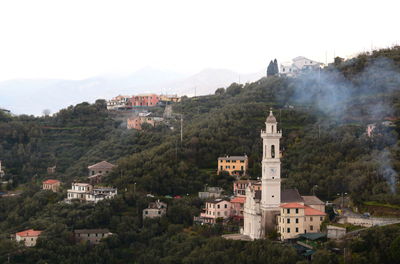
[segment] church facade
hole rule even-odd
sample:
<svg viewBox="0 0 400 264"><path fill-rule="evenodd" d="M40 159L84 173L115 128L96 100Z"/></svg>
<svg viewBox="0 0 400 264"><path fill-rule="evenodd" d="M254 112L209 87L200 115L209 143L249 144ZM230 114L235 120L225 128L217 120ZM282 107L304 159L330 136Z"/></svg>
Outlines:
<svg viewBox="0 0 400 264"><path fill-rule="evenodd" d="M266 128L260 132L263 140L262 179L262 189L254 188L250 183L247 187L246 192L246 200L243 213L244 223L242 234L248 236L252 239L257 239L264 238L268 233L276 231L279 233L282 240L290 239L307 232L320 232L319 228L325 216L324 209L325 211L324 203L315 196L301 196L296 189L281 190L281 183L280 140L282 136L282 132L278 128L278 123L271 110L265 122ZM311 225L307 225L310 221Z"/></svg>

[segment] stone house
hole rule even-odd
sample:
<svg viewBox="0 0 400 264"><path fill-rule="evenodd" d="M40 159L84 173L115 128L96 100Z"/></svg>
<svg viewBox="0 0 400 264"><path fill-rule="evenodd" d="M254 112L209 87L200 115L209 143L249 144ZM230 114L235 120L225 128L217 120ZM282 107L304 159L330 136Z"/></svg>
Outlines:
<svg viewBox="0 0 400 264"><path fill-rule="evenodd" d="M99 244L101 240L102 239L108 237L113 234L107 229L76 229L78 230L74 230L74 233L75 241L80 242L87 242L90 244Z"/></svg>
<svg viewBox="0 0 400 264"><path fill-rule="evenodd" d="M104 187L98 187L94 188L91 184L85 183L73 183L72 188L67 190L67 200L79 200L85 202L92 202L96 203L101 200L114 198L117 194L117 190L116 188Z"/></svg>
<svg viewBox="0 0 400 264"><path fill-rule="evenodd" d="M61 184L61 182L57 180L53 179L49 179L45 181L43 181L42 185L42 189L45 190L50 190L54 192L58 192Z"/></svg>
<svg viewBox="0 0 400 264"><path fill-rule="evenodd" d="M18 242L22 241L26 247L34 247L36 244L38 237L41 235L42 231L32 230L34 229L28 229L30 230L26 230L16 233L15 236L16 241Z"/></svg>
<svg viewBox="0 0 400 264"><path fill-rule="evenodd" d="M101 182L103 176L108 174L116 165L110 163L106 161L102 161L93 165L88 166L89 173L89 177L88 178L91 184L97 184Z"/></svg>

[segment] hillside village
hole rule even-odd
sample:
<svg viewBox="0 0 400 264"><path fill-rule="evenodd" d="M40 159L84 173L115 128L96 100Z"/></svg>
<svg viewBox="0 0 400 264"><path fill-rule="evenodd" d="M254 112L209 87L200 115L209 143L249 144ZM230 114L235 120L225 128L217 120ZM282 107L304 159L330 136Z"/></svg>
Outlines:
<svg viewBox="0 0 400 264"><path fill-rule="evenodd" d="M247 85L235 84L212 95L192 98L152 94L117 96L107 101L99 100L92 104L84 103L61 111L56 115L29 120L28 127L19 126L26 120L5 113L0 131L8 131L0 139L4 146L0 151L0 177L2 181L0 224L1 229L0 252L4 246L7 257L23 263L27 258L37 262L39 249L52 261L57 260L58 244L68 247L69 252L88 252L87 258L95 263L101 253L109 260L118 258L119 263L135 258L138 263L177 263L183 258L189 263L208 263L206 259L216 253L234 247L250 256L255 246L289 259L289 263L315 261L322 253L337 261L351 259L352 253L345 252L345 248L351 247L355 256L366 253L351 246L354 240L383 230L393 230L392 235L400 234L400 209L397 204L397 160L378 162L372 158L381 155L396 155L398 120L397 97L382 95L378 81L377 94L365 99L369 104L360 103L358 96L342 116L357 115L359 122L338 120L311 104L288 99L295 80L308 73L329 71L332 66L351 73L347 65L327 65L302 57L297 57L290 63L282 63L278 73ZM367 107L376 100L389 100L394 99L395 111L388 111L377 117L370 117ZM171 262L166 261L168 251L181 252ZM308 87L320 86L318 82L311 82ZM241 255L237 261L245 261ZM19 160L12 159L18 154Z"/></svg>

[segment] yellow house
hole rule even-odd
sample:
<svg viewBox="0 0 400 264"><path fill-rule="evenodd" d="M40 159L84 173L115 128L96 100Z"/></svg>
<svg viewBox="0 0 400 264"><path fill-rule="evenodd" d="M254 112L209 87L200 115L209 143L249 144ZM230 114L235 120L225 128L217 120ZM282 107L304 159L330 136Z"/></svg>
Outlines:
<svg viewBox="0 0 400 264"><path fill-rule="evenodd" d="M280 216L278 216L278 231L281 236L281 240L284 240L296 238L298 235L308 233L320 233L320 227L326 215L326 213L305 205L298 203L287 203L280 205L281 209Z"/></svg>
<svg viewBox="0 0 400 264"><path fill-rule="evenodd" d="M247 155L243 156L233 156L219 157L218 160L218 173L219 175L222 171L226 171L231 175L239 176L243 175L246 175L248 168L248 159Z"/></svg>

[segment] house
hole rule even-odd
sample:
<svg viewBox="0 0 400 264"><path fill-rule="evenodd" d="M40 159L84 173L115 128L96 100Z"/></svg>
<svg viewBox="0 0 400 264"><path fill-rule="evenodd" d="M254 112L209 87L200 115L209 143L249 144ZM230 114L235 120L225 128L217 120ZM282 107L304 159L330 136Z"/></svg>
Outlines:
<svg viewBox="0 0 400 264"><path fill-rule="evenodd" d="M75 200L86 201L86 195L91 193L93 189L93 187L91 184L85 183L72 183L72 188L67 190L67 200Z"/></svg>
<svg viewBox="0 0 400 264"><path fill-rule="evenodd" d="M255 190L261 190L261 181L251 180L236 180L235 182L234 180L233 186L234 196L239 197L245 197L246 195L246 188L251 184Z"/></svg>
<svg viewBox="0 0 400 264"><path fill-rule="evenodd" d="M302 56L298 56L291 61L293 62L287 62L281 63L280 68L280 75L282 75L292 77L304 72L316 70L319 70L323 65L323 63L311 60Z"/></svg>
<svg viewBox="0 0 400 264"><path fill-rule="evenodd" d="M280 216L278 216L278 231L281 236L281 240L284 240L296 238L301 234L312 233L320 233L320 227L325 218L326 213L310 207L300 203L287 203L280 205L281 209Z"/></svg>
<svg viewBox="0 0 400 264"><path fill-rule="evenodd" d="M254 188L250 182L247 187L243 213L244 223L241 234L253 240L266 237L268 233L279 231L282 240L292 239L297 237L302 234L319 233L321 224L325 218L325 204L315 196L301 196L296 189L281 189L281 170L280 140L283 132L278 129L278 123L271 110L265 122L265 130L261 131L260 135L263 141L262 166L262 181L260 189Z"/></svg>
<svg viewBox="0 0 400 264"><path fill-rule="evenodd" d="M133 107L152 107L156 106L160 99L160 97L156 94L138 94L140 95L133 96L129 99L132 106Z"/></svg>
<svg viewBox="0 0 400 264"><path fill-rule="evenodd" d="M18 242L22 241L26 247L34 247L36 244L38 237L41 235L42 231L32 230L34 229L28 229L30 230L26 230L16 233L15 236L16 241Z"/></svg>
<svg viewBox="0 0 400 264"><path fill-rule="evenodd" d="M120 95L113 98L111 100L107 101L107 109L110 110L122 110L131 109L132 107L130 100L131 97L129 96Z"/></svg>
<svg viewBox="0 0 400 264"><path fill-rule="evenodd" d="M155 218L160 217L166 214L167 210L167 204L158 200L157 201L149 203L148 208L144 209L143 212L143 219L148 218Z"/></svg>
<svg viewBox="0 0 400 264"><path fill-rule="evenodd" d="M88 202L92 202L96 203L101 200L114 198L117 194L117 190L116 188L104 187L96 187L98 188L94 188L92 192L86 194L85 200Z"/></svg>
<svg viewBox="0 0 400 264"><path fill-rule="evenodd" d="M80 242L87 242L90 244L99 244L101 240L101 239L109 237L109 236L113 234L107 229L76 229L78 230L74 230L74 233L75 241Z"/></svg>
<svg viewBox="0 0 400 264"><path fill-rule="evenodd" d="M223 219L227 219L231 217L231 215L232 205L230 201L223 199L217 199L210 201L206 202L205 207L200 215L199 220L199 221L204 223L215 224L218 218Z"/></svg>
<svg viewBox="0 0 400 264"><path fill-rule="evenodd" d="M55 166L49 167L47 169L47 173L50 174L54 174L56 171L56 164Z"/></svg>
<svg viewBox="0 0 400 264"><path fill-rule="evenodd" d="M160 117L155 117L151 116L151 113L139 113L139 115L134 117L131 117L127 119L127 129L131 129L142 130L142 125L145 124L149 124L149 125L154 127L155 126L159 123L163 121L164 119Z"/></svg>
<svg viewBox="0 0 400 264"><path fill-rule="evenodd" d="M53 179L49 179L44 181L43 181L42 185L42 189L45 190L50 190L54 192L58 192L60 187L60 181Z"/></svg>
<svg viewBox="0 0 400 264"><path fill-rule="evenodd" d="M243 156L231 156L219 157L218 160L218 174L219 174L224 171L226 171L231 175L239 176L246 175L246 174L248 167L248 159L247 155Z"/></svg>
<svg viewBox="0 0 400 264"><path fill-rule="evenodd" d="M90 182L92 185L100 183L102 181L102 177L108 174L116 165L114 165L106 161L102 161L93 165L88 166L89 174L88 178Z"/></svg>
<svg viewBox="0 0 400 264"><path fill-rule="evenodd" d="M203 192L199 192L199 194L198 194L200 199L220 198L222 194L223 190L222 188L218 187L206 187L204 191Z"/></svg>
<svg viewBox="0 0 400 264"><path fill-rule="evenodd" d="M3 178L5 175L5 171L4 171L2 166L2 162L0 159L0 178Z"/></svg>
<svg viewBox="0 0 400 264"><path fill-rule="evenodd" d="M92 202L96 203L99 201L106 199L110 199L114 198L117 194L117 190L116 188L104 187L98 187L94 188L91 184L85 183L73 183L71 189L67 190L67 200L71 201L72 200L79 200L85 202Z"/></svg>
<svg viewBox="0 0 400 264"><path fill-rule="evenodd" d="M244 205L246 198L247 197L235 197L230 200L230 201L232 209L231 215L234 217L236 217L238 219L243 219L243 215Z"/></svg>

